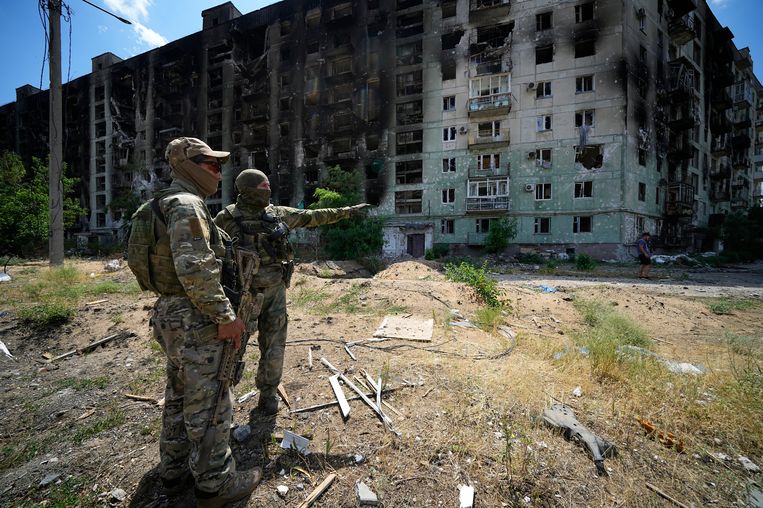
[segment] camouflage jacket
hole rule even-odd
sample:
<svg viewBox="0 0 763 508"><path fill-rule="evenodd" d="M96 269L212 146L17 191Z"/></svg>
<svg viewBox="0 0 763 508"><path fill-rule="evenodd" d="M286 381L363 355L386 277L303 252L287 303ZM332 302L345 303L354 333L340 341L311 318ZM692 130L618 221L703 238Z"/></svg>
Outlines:
<svg viewBox="0 0 763 508"><path fill-rule="evenodd" d="M218 234L210 234L210 227L216 227L202 198L198 195L194 185L175 178L169 187L157 196L160 208L164 214L166 221L166 233L169 237L169 248L177 277L183 287L185 294L197 309L216 323L226 323L235 320L235 313L220 283L221 259L224 255L223 236L227 237L223 231Z"/></svg>

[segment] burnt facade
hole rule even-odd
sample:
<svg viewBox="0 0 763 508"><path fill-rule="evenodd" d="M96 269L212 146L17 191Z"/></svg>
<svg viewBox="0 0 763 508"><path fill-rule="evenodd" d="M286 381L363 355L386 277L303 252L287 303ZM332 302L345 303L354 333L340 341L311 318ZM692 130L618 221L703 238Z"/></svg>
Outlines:
<svg viewBox="0 0 763 508"><path fill-rule="evenodd" d="M170 140L181 135L195 136L231 153L219 193L208 201L213 212L235 199L233 181L240 170L253 166L270 174L274 203L309 207L330 166L356 173L366 199L386 218L384 254L421 254L435 243L481 246L492 221L509 215L519 220L518 245L530 249L587 251L601 256L624 257L640 231L651 230L665 247L707 249L699 230L731 211L748 207L759 197L763 171L759 115L761 87L754 75L749 50L735 48L730 30L720 26L704 0L608 0L569 2L542 0L398 0L304 1L286 0L243 16L230 1L202 12L203 30L125 61L110 53L93 58L92 73L64 85L65 153L69 174L81 177L81 200L91 213L81 228L111 240L121 228L126 196L145 199L170 178L163 151ZM28 85L17 90L17 102L0 107L0 147L17 151L25 159L46 154L47 94Z"/></svg>

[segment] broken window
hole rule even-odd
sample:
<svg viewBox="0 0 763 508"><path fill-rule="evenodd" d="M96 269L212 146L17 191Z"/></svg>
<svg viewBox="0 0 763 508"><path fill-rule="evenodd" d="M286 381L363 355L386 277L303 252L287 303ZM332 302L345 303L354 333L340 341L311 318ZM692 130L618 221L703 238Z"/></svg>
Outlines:
<svg viewBox="0 0 763 508"><path fill-rule="evenodd" d="M305 14L305 24L308 29L316 28L320 25L320 21L321 13L319 8L314 9Z"/></svg>
<svg viewBox="0 0 763 508"><path fill-rule="evenodd" d="M441 219L440 223L441 225L441 234L447 234L451 235L454 234L454 220L452 219Z"/></svg>
<svg viewBox="0 0 763 508"><path fill-rule="evenodd" d="M400 214L412 214L421 213L422 209L422 198L423 190L412 190L410 191L401 191L395 192L395 213Z"/></svg>
<svg viewBox="0 0 763 508"><path fill-rule="evenodd" d="M477 170L480 171L494 170L500 168L500 154L481 154L477 156Z"/></svg>
<svg viewBox="0 0 763 508"><path fill-rule="evenodd" d="M576 78L576 93L581 93L592 92L594 89L594 79L593 75L587 75L585 76L580 76Z"/></svg>
<svg viewBox="0 0 763 508"><path fill-rule="evenodd" d="M319 50L319 41L317 40L309 40L306 44L306 53L309 54L313 54L318 52Z"/></svg>
<svg viewBox="0 0 763 508"><path fill-rule="evenodd" d="M456 97L454 96L445 96L447 97L443 97L443 111L454 111L456 108Z"/></svg>
<svg viewBox="0 0 763 508"><path fill-rule="evenodd" d="M443 142L455 141L456 137L456 126L453 126L449 127L443 128Z"/></svg>
<svg viewBox="0 0 763 508"><path fill-rule="evenodd" d="M478 138L496 138L500 136L500 129L501 123L498 119L493 121L483 122L478 123Z"/></svg>
<svg viewBox="0 0 763 508"><path fill-rule="evenodd" d="M646 166L647 152L645 149L639 148L638 151L638 162L640 166Z"/></svg>
<svg viewBox="0 0 763 508"><path fill-rule="evenodd" d="M339 104L352 101L352 97L353 87L350 85L344 85L340 86L333 87L332 94L334 103Z"/></svg>
<svg viewBox="0 0 763 508"><path fill-rule="evenodd" d="M395 168L396 184L410 184L421 183L423 174L422 167L422 160L413 160L409 161L396 162Z"/></svg>
<svg viewBox="0 0 763 508"><path fill-rule="evenodd" d="M397 66L421 64L422 60L422 41L419 40L414 42L397 46L396 59Z"/></svg>
<svg viewBox="0 0 763 508"><path fill-rule="evenodd" d="M348 73L352 72L352 57L347 57L345 58L341 58L333 61L331 66L332 72L332 76L336 76L341 74Z"/></svg>
<svg viewBox="0 0 763 508"><path fill-rule="evenodd" d="M441 62L441 72L443 81L451 80L456 78L456 72L457 66L455 58L450 57L446 58L443 58Z"/></svg>
<svg viewBox="0 0 763 508"><path fill-rule="evenodd" d="M536 31L538 32L550 29L552 28L552 12L545 12L536 15Z"/></svg>
<svg viewBox="0 0 763 508"><path fill-rule="evenodd" d="M492 219L485 218L483 219L475 219L475 233L488 233L490 225Z"/></svg>
<svg viewBox="0 0 763 508"><path fill-rule="evenodd" d="M100 177L96 177L96 191L101 191L101 192L106 190L106 180L105 176L98 176Z"/></svg>
<svg viewBox="0 0 763 508"><path fill-rule="evenodd" d="M550 217L535 217L534 220L534 234L546 234L550 233Z"/></svg>
<svg viewBox="0 0 763 508"><path fill-rule="evenodd" d="M279 130L280 136L284 137L288 137L289 136L290 128L290 124L288 123L283 123L279 124Z"/></svg>
<svg viewBox="0 0 763 508"><path fill-rule="evenodd" d="M655 203L656 205L660 205L660 189L659 187L655 187Z"/></svg>
<svg viewBox="0 0 763 508"><path fill-rule="evenodd" d="M290 20L286 20L280 23L280 32L281 36L285 36L290 34L292 30L292 24Z"/></svg>
<svg viewBox="0 0 763 508"><path fill-rule="evenodd" d="M423 121L423 116L422 101L420 100L415 101L400 103L396 105L396 113L397 125L404 125L420 123Z"/></svg>
<svg viewBox="0 0 763 508"><path fill-rule="evenodd" d="M590 233L592 230L592 216L573 216L573 233Z"/></svg>
<svg viewBox="0 0 763 508"><path fill-rule="evenodd" d="M464 32L460 30L458 31L452 32L441 36L441 40L442 50L450 50L455 48L460 41L464 33Z"/></svg>
<svg viewBox="0 0 763 508"><path fill-rule="evenodd" d="M538 148L535 153L536 165L541 168L548 169L552 167L552 148Z"/></svg>
<svg viewBox="0 0 763 508"><path fill-rule="evenodd" d="M456 158L442 158L442 173L456 173Z"/></svg>
<svg viewBox="0 0 763 508"><path fill-rule="evenodd" d="M448 189L442 189L442 193L441 200L442 204L451 204L455 202L455 190L454 188L450 188Z"/></svg>
<svg viewBox="0 0 763 508"><path fill-rule="evenodd" d="M402 38L409 37L423 33L423 11L419 11L408 14L397 16L397 37Z"/></svg>
<svg viewBox="0 0 763 508"><path fill-rule="evenodd" d="M536 118L536 131L540 132L547 131L552 129L552 115L542 115L537 117Z"/></svg>
<svg viewBox="0 0 763 508"><path fill-rule="evenodd" d="M589 2L579 5L575 6L575 17L576 23L580 23L594 19L594 2Z"/></svg>
<svg viewBox="0 0 763 508"><path fill-rule="evenodd" d="M544 98L552 96L551 89L551 81L546 81L544 82L538 82L536 86L536 98Z"/></svg>
<svg viewBox="0 0 763 508"><path fill-rule="evenodd" d="M422 93L422 73L421 69L416 71L396 75L397 92L397 96L402 96Z"/></svg>
<svg viewBox="0 0 763 508"><path fill-rule="evenodd" d="M575 127L580 127L584 125L591 127L595 126L594 125L594 110L584 110L575 112Z"/></svg>
<svg viewBox="0 0 763 508"><path fill-rule="evenodd" d="M420 153L422 149L422 130L417 130L415 131L401 132L396 134L396 151L398 155L417 153Z"/></svg>
<svg viewBox="0 0 763 508"><path fill-rule="evenodd" d="M541 183L535 185L535 200L551 200L551 183Z"/></svg>
<svg viewBox="0 0 763 508"><path fill-rule="evenodd" d="M581 58L595 55L595 41L591 39L592 40L585 40L579 41L575 43L575 58Z"/></svg>
<svg viewBox="0 0 763 508"><path fill-rule="evenodd" d="M581 163L586 169L601 168L603 163L603 145L588 145L584 146L575 146L575 163Z"/></svg>
<svg viewBox="0 0 763 508"><path fill-rule="evenodd" d="M291 102L291 98L289 97L284 97L286 98L281 98L279 102L279 107L281 111L288 111L290 110Z"/></svg>
<svg viewBox="0 0 763 508"><path fill-rule="evenodd" d="M574 195L575 198L588 198L592 197L592 193L593 181L584 181L582 182L575 182Z"/></svg>
<svg viewBox="0 0 763 508"><path fill-rule="evenodd" d="M639 181L638 186L638 200L644 202L646 199L646 184Z"/></svg>
<svg viewBox="0 0 763 508"><path fill-rule="evenodd" d="M338 48L349 45L351 41L351 34L348 32L340 32L333 35L333 47Z"/></svg>
<svg viewBox="0 0 763 508"><path fill-rule="evenodd" d="M457 6L457 2L454 0L446 0L441 3L442 17L443 19L452 17L456 16Z"/></svg>
<svg viewBox="0 0 763 508"><path fill-rule="evenodd" d="M536 48L536 65L544 64L545 63L549 63L553 61L553 45L548 45L546 46L541 46Z"/></svg>
<svg viewBox="0 0 763 508"><path fill-rule="evenodd" d="M418 6L422 4L422 0L397 0L397 10L402 10L416 6Z"/></svg>

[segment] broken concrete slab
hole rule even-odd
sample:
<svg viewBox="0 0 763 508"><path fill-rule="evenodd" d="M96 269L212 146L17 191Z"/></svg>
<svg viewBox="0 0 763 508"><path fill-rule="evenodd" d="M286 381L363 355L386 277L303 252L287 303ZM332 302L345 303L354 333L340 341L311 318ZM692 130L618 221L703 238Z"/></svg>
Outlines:
<svg viewBox="0 0 763 508"><path fill-rule="evenodd" d="M356 485L356 491L360 506L374 506L378 505L378 500L377 496L366 484L362 482L358 482Z"/></svg>
<svg viewBox="0 0 763 508"><path fill-rule="evenodd" d="M434 319L419 319L411 317L407 318L396 316L385 316L381 324L373 334L374 337L390 338L419 341L430 342L432 338L434 323Z"/></svg>
<svg viewBox="0 0 763 508"><path fill-rule="evenodd" d="M752 473L756 473L760 471L760 467L750 460L748 457L739 455L737 459L745 470Z"/></svg>
<svg viewBox="0 0 763 508"><path fill-rule="evenodd" d="M62 475L61 473L51 473L49 474L48 474L40 481L39 486L41 487L45 487L57 481Z"/></svg>

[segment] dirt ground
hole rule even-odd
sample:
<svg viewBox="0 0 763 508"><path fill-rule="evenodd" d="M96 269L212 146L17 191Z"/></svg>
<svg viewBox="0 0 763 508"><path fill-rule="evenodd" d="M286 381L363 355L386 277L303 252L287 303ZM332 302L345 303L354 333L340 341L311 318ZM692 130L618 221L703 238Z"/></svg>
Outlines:
<svg viewBox="0 0 763 508"><path fill-rule="evenodd" d="M514 340L494 330L452 326L453 310L474 322L482 309L471 288L447 280L439 263L402 261L371 277L358 267L340 263L304 264L298 269L288 293L290 322L283 381L293 410L335 400L321 358L325 358L352 379L364 370L396 389L384 398L394 409L386 410L398 435L389 431L363 401L352 401L349 419L343 420L337 407L294 413L282 404L277 418L265 419L252 412L258 397L235 403L234 426L250 425L253 433L241 441L230 439L239 469L264 466L266 478L249 500L237 506L296 507L332 471L338 477L313 507L358 507L355 483L365 481L385 507L458 507L459 485L473 485L477 507L528 506L675 506L648 487L648 483L686 506L748 506L752 490L763 484L760 472L747 472L736 457L743 456L763 467L763 415L755 409L739 412L732 403L747 392L744 383L737 383L741 358L752 362L753 381L760 384L762 322L763 266L753 265L712 271L657 267L648 282L634 278L635 266L604 267L593 275L561 270L556 274L541 274L529 267L508 266L493 273L509 304L501 319L517 334ZM159 487L158 470L161 407L154 402L129 399L125 393L161 400L164 386L164 356L150 337L148 321L155 298L148 293L115 293L80 304L76 318L59 327L34 328L5 311L0 318L0 338L16 359L0 354L0 506L194 506L193 492L169 499ZM640 323L654 341L653 351L665 358L702 366L704 375L672 374L651 364L628 382L594 377L588 357L575 351L588 327L574 303L576 299L600 301ZM582 424L617 446L619 456L605 460L608 476L599 476L584 449L542 424L541 411L557 401L570 404ZM435 320L432 342L393 341L367 342L386 314ZM681 454L645 434L635 418L646 418L686 443ZM104 274L104 260L74 262L78 271L124 284L133 279L128 269ZM122 331L130 333L91 352L48 364L42 354L58 355ZM278 446L285 429L310 438L308 457ZM12 284L24 284L46 269L40 262L11 268ZM249 344L247 376L234 390L236 398L254 389L255 344ZM752 302L747 308L714 314L707 303L731 297ZM731 337L747 337L745 354L730 351ZM275 490L280 484L289 487L284 497Z"/></svg>

